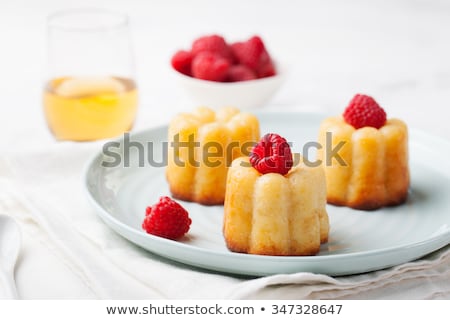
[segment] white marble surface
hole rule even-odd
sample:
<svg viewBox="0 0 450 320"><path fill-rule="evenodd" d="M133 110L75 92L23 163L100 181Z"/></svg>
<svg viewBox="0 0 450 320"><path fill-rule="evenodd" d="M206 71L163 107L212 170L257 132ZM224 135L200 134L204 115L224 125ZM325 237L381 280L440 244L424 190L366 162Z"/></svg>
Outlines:
<svg viewBox="0 0 450 320"><path fill-rule="evenodd" d="M354 0L336 1L242 0L215 1L197 0L189 1L85 0L71 1L49 0L0 0L0 117L2 161L10 155L15 159L19 156L32 157L40 150L60 148L48 131L42 114L41 94L45 76L45 17L55 10L83 6L108 8L128 13L130 17L136 58L138 84L140 88L141 102L135 130L164 123L175 113L182 109L190 109L172 78L168 66L169 57L176 49L187 46L197 36L208 33L219 33L230 39L240 39L256 34L262 35L271 53L290 67L286 83L266 108L285 110L323 111L331 114L340 113L354 93L361 92L373 95L391 116L403 118L411 126L450 140L450 128L448 121L450 102L450 2L443 0L358 1ZM94 291L84 285L70 267L56 257L52 241L28 226L23 253L17 272L19 287L24 298L98 298ZM33 287L25 285L31 277L39 279ZM0 179L5 179L8 173L0 167ZM52 281L47 280L49 265L52 271Z"/></svg>

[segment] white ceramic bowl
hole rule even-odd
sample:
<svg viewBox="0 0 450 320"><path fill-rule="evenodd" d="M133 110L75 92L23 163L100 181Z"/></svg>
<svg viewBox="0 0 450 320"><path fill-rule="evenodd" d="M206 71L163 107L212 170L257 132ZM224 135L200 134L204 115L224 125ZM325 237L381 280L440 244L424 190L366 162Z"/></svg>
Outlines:
<svg viewBox="0 0 450 320"><path fill-rule="evenodd" d="M179 84L193 103L199 106L207 106L213 108L217 108L225 106L233 106L242 109L249 109L263 106L268 103L280 87L284 79L284 71L277 63L277 74L273 76L259 79L235 82L217 82L198 79L184 75L171 67L173 73Z"/></svg>

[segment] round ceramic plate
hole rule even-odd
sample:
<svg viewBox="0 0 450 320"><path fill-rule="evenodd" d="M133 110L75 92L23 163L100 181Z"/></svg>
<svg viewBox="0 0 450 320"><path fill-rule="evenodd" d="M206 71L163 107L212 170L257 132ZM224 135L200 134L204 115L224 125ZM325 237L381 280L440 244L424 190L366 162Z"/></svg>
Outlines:
<svg viewBox="0 0 450 320"><path fill-rule="evenodd" d="M223 206L204 206L194 203L180 202L188 210L193 221L189 232L181 241L172 241L147 234L141 228L146 206L154 204L161 195L171 195L166 181L163 157L167 139L167 127L163 126L138 133L123 139L105 144L102 151L88 164L84 181L88 196L100 217L115 231L130 241L154 253L179 262L215 271L257 276L283 273L310 272L337 275L361 273L380 269L404 263L421 257L450 243L450 166L448 161L438 161L450 158L450 144L444 140L410 129L410 155L411 187L408 201L400 206L366 212L327 205L331 228L328 243L321 246L321 252L315 256L300 257L292 256L286 257L253 255L234 253L227 250L222 234ZM292 143L294 152L302 152L305 144L316 139L320 122L325 115L297 113L258 113L262 133L273 132L279 133Z"/></svg>

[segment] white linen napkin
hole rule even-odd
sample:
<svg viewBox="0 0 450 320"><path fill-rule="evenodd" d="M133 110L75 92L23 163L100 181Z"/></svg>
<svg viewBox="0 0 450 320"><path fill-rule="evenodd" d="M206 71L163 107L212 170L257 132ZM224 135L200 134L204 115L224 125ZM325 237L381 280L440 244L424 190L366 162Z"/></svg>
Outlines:
<svg viewBox="0 0 450 320"><path fill-rule="evenodd" d="M450 298L450 245L419 260L385 270L352 276L334 277L318 274L302 273L255 278L251 278L222 274L195 268L170 261L139 248L116 234L101 221L88 203L83 192L81 178L86 161L101 148L102 142L86 143L55 143L47 148L26 152L0 155L0 210L18 220L24 233L24 244L16 272L19 296L26 299L46 298L61 299L67 298L90 299L300 299L427 299Z"/></svg>

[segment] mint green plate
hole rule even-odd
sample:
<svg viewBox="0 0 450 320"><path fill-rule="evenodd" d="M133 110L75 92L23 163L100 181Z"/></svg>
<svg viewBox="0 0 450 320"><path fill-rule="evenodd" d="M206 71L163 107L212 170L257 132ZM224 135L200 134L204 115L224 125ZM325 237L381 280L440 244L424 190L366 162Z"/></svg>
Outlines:
<svg viewBox="0 0 450 320"><path fill-rule="evenodd" d="M167 126L162 126L131 135L129 140L141 142L144 146L144 167L139 167L138 147L130 148L130 167L120 165L113 168L102 167L102 162L113 160L100 151L87 166L84 181L87 195L100 217L115 231L130 241L154 253L179 262L205 269L229 273L258 276L284 273L311 272L332 275L343 275L361 273L377 270L415 260L450 243L450 142L410 129L410 155L411 187L408 200L404 205L367 212L341 207L327 206L331 226L329 243L322 245L319 255L304 257L284 257L241 254L227 251L222 235L223 206L210 207L188 202L180 202L189 212L193 222L188 235L180 241L172 241L146 234L141 228L146 206L155 203L160 196L170 194L165 178L164 167L147 163L148 156L157 163L161 162L163 151L162 143L167 140ZM307 142L316 140L320 122L325 116L321 114L289 113L257 113L260 120L262 133L277 132L293 143L293 150L300 153ZM123 140L115 142L123 148Z"/></svg>

